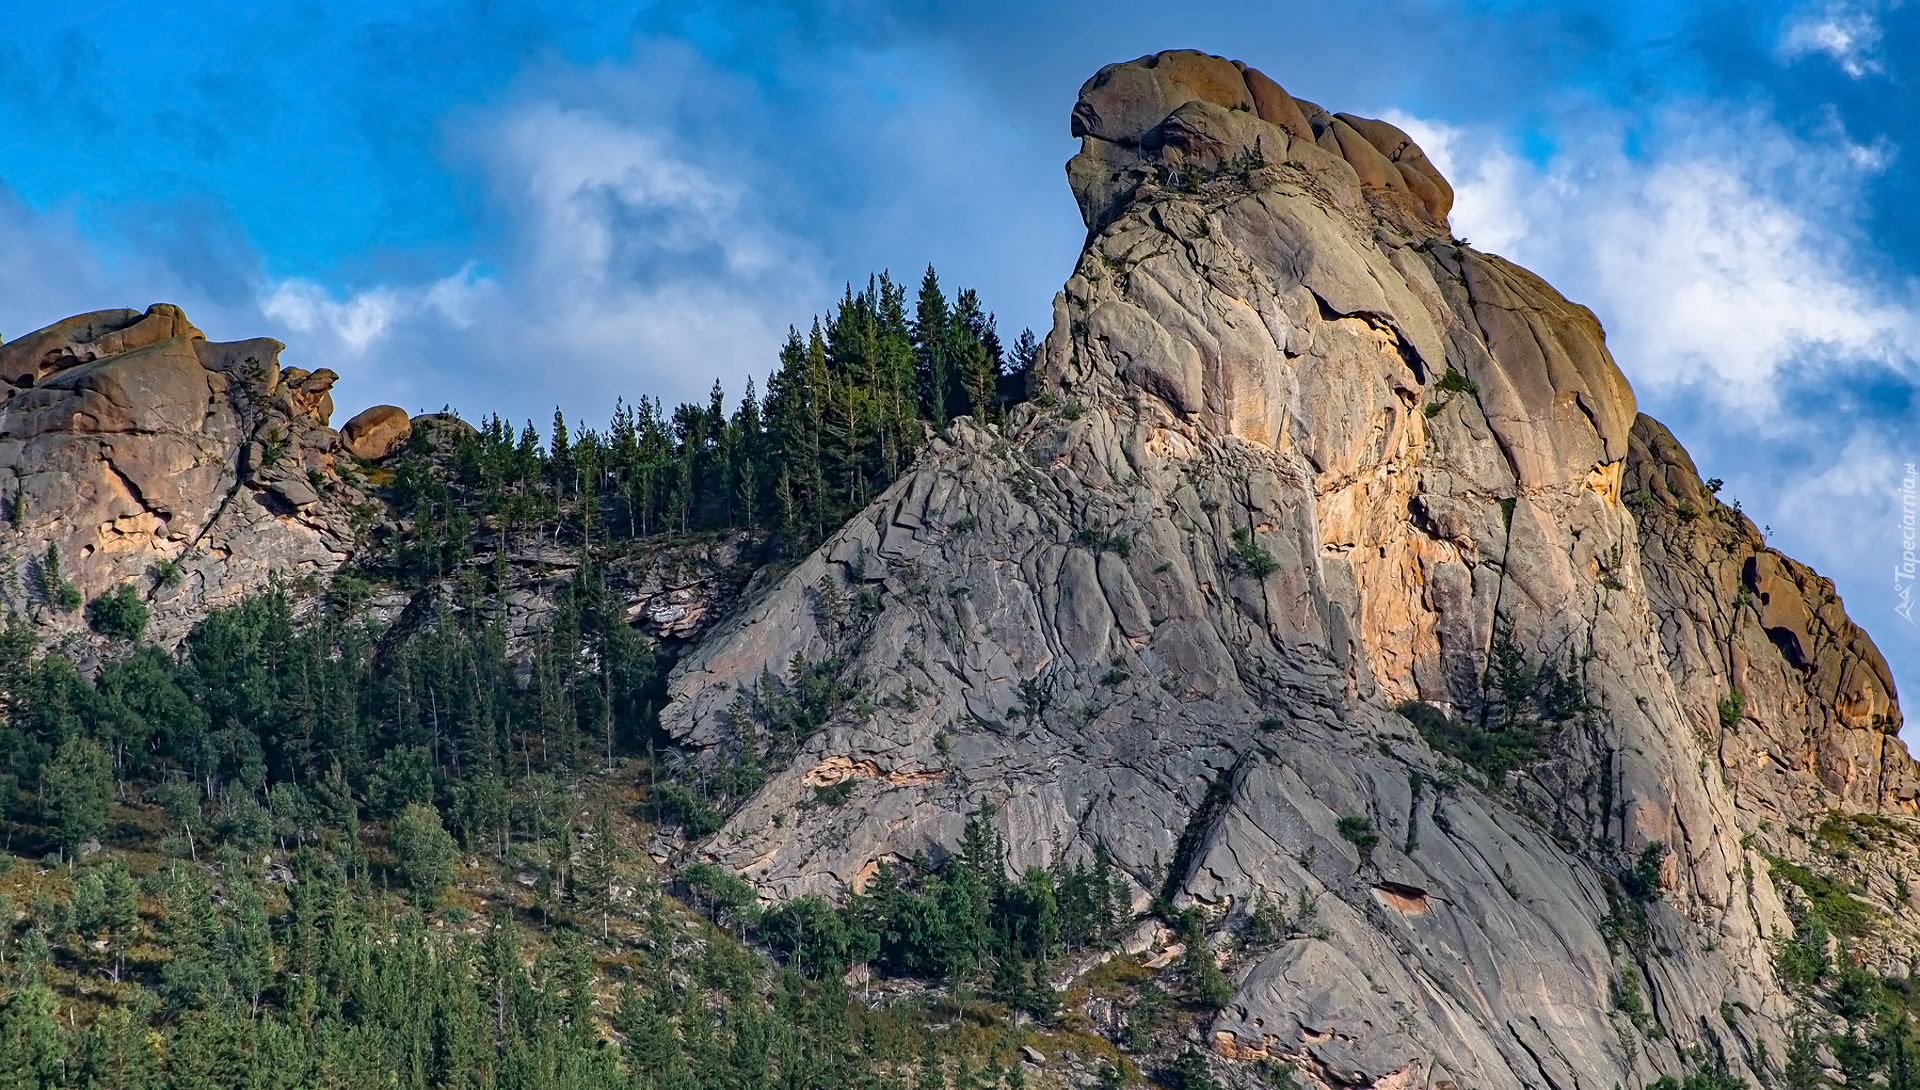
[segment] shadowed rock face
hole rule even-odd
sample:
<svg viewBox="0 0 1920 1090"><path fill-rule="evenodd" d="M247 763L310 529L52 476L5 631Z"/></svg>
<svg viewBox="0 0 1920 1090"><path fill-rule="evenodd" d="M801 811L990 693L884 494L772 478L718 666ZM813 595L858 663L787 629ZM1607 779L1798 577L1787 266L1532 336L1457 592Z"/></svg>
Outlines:
<svg viewBox="0 0 1920 1090"><path fill-rule="evenodd" d="M1790 1003L1770 972L1770 939L1791 927L1758 850L1828 806L1912 813L1916 785L1885 664L1819 578L1764 546L1747 521L1715 504L1666 430L1640 415L1592 314L1523 269L1452 240L1444 222L1451 191L1404 133L1293 99L1253 68L1181 51L1108 67L1086 85L1072 118L1083 149L1067 167L1090 233L1041 354L1041 402L1016 410L1004 430L958 422L893 489L681 663L662 724L696 758L754 743L760 678L827 660L859 695L700 850L777 894L847 892L884 860L947 854L979 799L991 800L1018 867L1109 848L1147 900L1164 867L1175 899L1232 916L1259 894L1314 897L1327 938L1287 942L1241 975L1213 1040L1229 1056L1287 1058L1323 1086L1610 1087L1692 1069L1682 1050L1718 1051L1746 1078L1760 1046L1780 1058ZM1573 677L1591 711L1554 729L1545 757L1491 788L1458 779L1393 707L1416 697L1477 722L1490 651L1500 646ZM1611 949L1599 922L1618 908L1617 876L1656 840L1670 847L1645 947ZM1616 1029L1611 990L1634 970L1669 1034L1656 1040ZM818 785L852 782L845 805L801 810ZM1381 839L1365 856L1339 830L1363 816ZM1746 697L1736 723L1718 709L1732 690Z"/></svg>
<svg viewBox="0 0 1920 1090"><path fill-rule="evenodd" d="M32 617L44 636L84 631L84 620L48 601L41 568L50 545L58 549L63 575L89 600L130 581L150 602L153 637L172 643L208 608L233 602L266 586L271 571L293 579L329 571L346 558L355 540L354 509L366 501L335 472L338 439L331 427L333 371L281 368L277 340L210 343L177 307L159 303L145 312L118 310L79 315L0 347L0 512L0 552L11 558L0 586L0 607ZM166 563L177 567L177 576L163 580Z"/></svg>

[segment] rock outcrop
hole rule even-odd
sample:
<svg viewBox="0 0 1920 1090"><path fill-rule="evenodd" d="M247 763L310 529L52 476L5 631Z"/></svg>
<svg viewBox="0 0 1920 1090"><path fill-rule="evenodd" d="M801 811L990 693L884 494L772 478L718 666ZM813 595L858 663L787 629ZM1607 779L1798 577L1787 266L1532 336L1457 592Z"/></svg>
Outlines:
<svg viewBox="0 0 1920 1090"><path fill-rule="evenodd" d="M356 415L340 431L342 444L350 453L364 460L375 461L385 458L400 448L412 434L412 422L408 414L397 406L382 405L369 408Z"/></svg>
<svg viewBox="0 0 1920 1090"><path fill-rule="evenodd" d="M0 546L0 607L32 618L45 638L86 632L77 604L131 583L151 606L153 638L172 643L206 610L261 590L274 572L291 580L329 572L350 555L368 500L339 472L339 438L329 426L335 373L279 366L280 343L271 339L210 343L177 307L159 303L145 312L118 310L79 315L0 347Z"/></svg>
<svg viewBox="0 0 1920 1090"><path fill-rule="evenodd" d="M1088 82L1072 117L1083 148L1066 169L1090 232L1037 366L1042 395L999 428L958 422L876 503L706 640L674 673L662 726L697 760L760 745L754 695L798 660L830 672L852 697L700 851L777 895L855 890L882 860L946 856L981 800L992 802L1017 866L1108 850L1132 878L1139 905L1158 892L1231 918L1265 895L1314 903L1322 933L1285 942L1244 969L1211 1034L1221 1054L1287 1060L1312 1086L1633 1086L1715 1056L1749 1080L1782 1055L1791 1003L1769 968L1771 941L1792 928L1761 851L1826 807L1912 814L1917 785L1885 664L1821 579L1766 547L1748 521L1715 503L1672 436L1639 413L1593 315L1526 271L1450 237L1450 189L1410 138L1387 123L1326 112L1239 63L1178 51L1109 67ZM1497 684L1525 673L1552 699L1534 721L1543 747L1483 778L1433 747L1497 724ZM1620 1006L1630 989L1666 1032L1648 1035ZM843 804L820 806L817 788L850 783ZM1625 875L1656 886L1629 904Z"/></svg>

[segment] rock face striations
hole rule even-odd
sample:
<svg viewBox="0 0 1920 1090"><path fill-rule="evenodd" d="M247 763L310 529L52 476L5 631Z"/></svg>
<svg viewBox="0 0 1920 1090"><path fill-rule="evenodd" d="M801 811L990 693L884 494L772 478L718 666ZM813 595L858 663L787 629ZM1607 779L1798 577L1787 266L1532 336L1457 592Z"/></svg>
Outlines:
<svg viewBox="0 0 1920 1090"><path fill-rule="evenodd" d="M1038 364L1039 397L998 429L959 423L877 502L681 662L662 724L695 760L755 746L770 682L803 667L846 694L798 757L697 850L775 894L855 891L882 861L949 854L968 815L988 800L1020 866L1107 849L1129 874L1140 906L1159 893L1231 920L1265 896L1315 905L1320 931L1252 959L1211 1031L1222 1054L1283 1059L1323 1087L1613 1087L1690 1070L1706 1055L1751 1080L1784 1054L1789 998L1769 968L1772 941L1793 929L1762 852L1828 808L1911 813L1919 790L1886 666L1820 578L1768 548L1749 522L1714 499L1665 428L1639 414L1593 315L1526 271L1450 237L1450 186L1399 129L1296 100L1254 68L1177 51L1105 68L1084 86L1072 122L1083 148L1066 169L1090 232ZM1629 992L1667 1032L1643 1034Z"/></svg>
<svg viewBox="0 0 1920 1090"><path fill-rule="evenodd" d="M113 310L81 315L0 346L0 552L9 557L0 586L4 609L35 618L45 632L84 631L78 600L89 600L129 583L149 602L155 638L172 643L206 610L262 589L276 571L290 579L329 571L350 555L366 500L334 468L339 439L328 425L334 372L281 368L277 340L210 343L177 307L160 303L147 311Z"/></svg>

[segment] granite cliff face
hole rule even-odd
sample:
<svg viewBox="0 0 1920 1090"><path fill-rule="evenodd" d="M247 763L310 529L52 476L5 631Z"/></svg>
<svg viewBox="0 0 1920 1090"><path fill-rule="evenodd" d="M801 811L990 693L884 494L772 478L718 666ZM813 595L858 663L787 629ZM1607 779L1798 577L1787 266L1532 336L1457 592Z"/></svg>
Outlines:
<svg viewBox="0 0 1920 1090"><path fill-rule="evenodd" d="M1312 1086L1633 1086L1719 1056L1737 1076L1758 1080L1782 1057L1793 1003L1769 966L1796 891L1775 886L1765 856L1803 853L1787 833L1835 809L1906 816L1920 794L1887 667L1822 579L1767 547L1744 516L1717 503L1666 429L1640 414L1593 315L1520 268L1450 237L1451 190L1407 136L1383 122L1329 113L1238 62L1178 51L1105 68L1084 86L1071 120L1083 148L1066 169L1090 232L1037 367L1042 395L1000 429L958 424L877 502L696 649L675 672L662 725L696 761L756 745L763 680L809 662L852 694L793 762L697 850L777 895L856 890L882 861L950 853L969 813L988 800L1020 866L1107 848L1131 876L1139 906L1159 892L1230 922L1264 894L1314 903L1320 928L1243 962L1211 1041L1225 1057L1287 1059ZM1473 761L1475 735L1522 723L1539 744L1508 762ZM1662 1033L1626 1013L1625 993L1640 995ZM844 804L818 807L815 788L844 784ZM1904 921L1905 903L1883 890L1875 903Z"/></svg>
<svg viewBox="0 0 1920 1090"><path fill-rule="evenodd" d="M0 529L0 607L32 618L44 637L86 633L81 613L58 602L58 582L69 582L86 601L131 583L152 609L152 634L172 643L205 611L262 589L275 571L290 579L329 572L351 554L368 501L336 468L340 440L331 427L333 371L280 367L277 340L212 343L174 306L159 303L147 311L115 310L79 315L0 346L0 508L7 515ZM49 547L57 551L58 579L48 569Z"/></svg>

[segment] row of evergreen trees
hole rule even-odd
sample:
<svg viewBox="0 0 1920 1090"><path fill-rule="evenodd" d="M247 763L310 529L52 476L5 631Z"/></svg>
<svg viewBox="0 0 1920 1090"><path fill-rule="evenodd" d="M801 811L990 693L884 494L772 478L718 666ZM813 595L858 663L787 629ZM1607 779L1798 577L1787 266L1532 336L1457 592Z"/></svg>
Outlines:
<svg viewBox="0 0 1920 1090"><path fill-rule="evenodd" d="M193 628L176 655L147 644L106 662L90 680L62 653L36 654L32 633L16 618L0 635L0 792L14 821L44 830L50 851L69 852L102 833L111 800L146 798L163 806L188 848L213 825L249 847L305 844L324 823L344 827L364 808L378 821L414 804L438 803L472 845L501 844L517 821L520 832L543 832L524 793L554 794L551 781L644 749L658 696L659 674L650 645L625 622L622 608L587 559L553 617L533 634L530 669L523 683L508 655L504 616L470 571L456 594L407 631L382 631L363 614L367 584L347 576L306 623L295 623L296 598L284 587L210 614Z"/></svg>
<svg viewBox="0 0 1920 1090"><path fill-rule="evenodd" d="M993 808L984 804L968 821L958 853L939 867L922 856L904 867L883 863L864 890L849 897L840 909L818 896L803 896L764 910L751 887L712 864L693 863L679 877L691 903L723 926L733 926L810 978L836 978L855 965L868 965L885 974L947 983L959 994L978 987L1012 1006L1049 1021L1058 1014L1058 996L1050 983L1050 966L1064 954L1109 947L1132 920L1128 887L1102 848L1090 862L1029 868L1017 875L1008 867L1005 841L992 827Z"/></svg>
<svg viewBox="0 0 1920 1090"><path fill-rule="evenodd" d="M405 1090L715 1090L838 1087L878 1090L1021 1087L1010 1038L935 1039L925 1004L874 1005L856 999L835 977L807 980L702 925L652 888L641 891L632 910L637 934L615 959L577 930L557 929L544 942L509 920L475 920L454 938L413 911L398 911L329 853L309 846L293 854L290 874L275 882L233 852L215 869L176 863L135 883L118 861L91 866L72 883L68 900L31 906L24 935L0 924L6 961L0 1000L0 1086L12 1090L233 1090L388 1087Z"/></svg>
<svg viewBox="0 0 1920 1090"><path fill-rule="evenodd" d="M804 552L834 530L904 471L934 430L962 414L993 421L1026 397L1039 342L1026 330L1008 351L973 290L963 290L950 302L931 267L927 270L910 316L906 290L882 273L857 293L850 286L836 309L804 334L793 329L762 394L751 381L732 413L717 381L707 403L673 406L649 396L617 407L605 431L571 426L558 410L544 442L530 422L517 430L496 415L452 439L455 480L439 482L428 465L436 446L424 429L397 469L393 493L401 511L413 514L415 529L396 554L399 569L419 579L445 574L469 554L476 519L486 518L502 533L578 541L731 528L760 528L779 532L790 555Z"/></svg>

